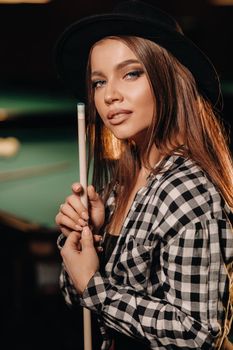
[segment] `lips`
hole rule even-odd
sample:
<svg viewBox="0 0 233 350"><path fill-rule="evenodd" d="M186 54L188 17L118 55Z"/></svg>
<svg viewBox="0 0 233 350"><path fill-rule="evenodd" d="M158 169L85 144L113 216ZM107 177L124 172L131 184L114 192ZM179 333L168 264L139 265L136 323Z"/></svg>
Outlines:
<svg viewBox="0 0 233 350"><path fill-rule="evenodd" d="M107 118L111 124L116 125L122 123L125 119L129 118L128 117L132 112L132 111L124 109L118 109L116 110L110 111L107 116Z"/></svg>

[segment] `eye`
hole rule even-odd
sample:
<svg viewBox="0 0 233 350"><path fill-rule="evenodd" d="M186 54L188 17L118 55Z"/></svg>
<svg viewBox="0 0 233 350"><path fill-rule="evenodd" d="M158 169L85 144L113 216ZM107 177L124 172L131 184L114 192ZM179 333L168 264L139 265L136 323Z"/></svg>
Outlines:
<svg viewBox="0 0 233 350"><path fill-rule="evenodd" d="M105 82L104 80L96 80L92 81L92 88L95 89L99 88L103 86Z"/></svg>
<svg viewBox="0 0 233 350"><path fill-rule="evenodd" d="M142 70L134 70L129 72L123 77L128 80L133 80L138 78L145 72Z"/></svg>

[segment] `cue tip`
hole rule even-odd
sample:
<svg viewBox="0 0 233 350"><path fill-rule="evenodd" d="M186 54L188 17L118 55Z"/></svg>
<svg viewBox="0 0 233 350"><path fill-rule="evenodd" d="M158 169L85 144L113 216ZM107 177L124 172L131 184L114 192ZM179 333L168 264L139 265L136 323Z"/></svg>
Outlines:
<svg viewBox="0 0 233 350"><path fill-rule="evenodd" d="M79 119L84 119L85 117L85 104L80 102L77 104L78 118Z"/></svg>

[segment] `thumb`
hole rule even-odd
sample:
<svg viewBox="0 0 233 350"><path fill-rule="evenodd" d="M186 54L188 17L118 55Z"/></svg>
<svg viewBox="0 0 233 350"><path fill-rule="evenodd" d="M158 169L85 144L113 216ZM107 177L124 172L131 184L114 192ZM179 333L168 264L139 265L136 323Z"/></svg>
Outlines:
<svg viewBox="0 0 233 350"><path fill-rule="evenodd" d="M94 186L90 185L89 187L88 185L87 191L88 197L92 207L98 207L101 203L102 205L102 200L101 200L99 195L95 190Z"/></svg>
<svg viewBox="0 0 233 350"><path fill-rule="evenodd" d="M81 234L82 239L81 244L82 242L82 249L89 248L90 248L94 247L93 238L93 236L91 231L88 226L85 226L82 231L82 236Z"/></svg>

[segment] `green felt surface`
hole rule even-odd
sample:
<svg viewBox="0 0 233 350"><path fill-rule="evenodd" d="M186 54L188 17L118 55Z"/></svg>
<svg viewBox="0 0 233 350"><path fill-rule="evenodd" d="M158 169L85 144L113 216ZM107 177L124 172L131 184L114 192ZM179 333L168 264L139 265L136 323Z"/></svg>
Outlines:
<svg viewBox="0 0 233 350"><path fill-rule="evenodd" d="M40 129L32 128L21 130L4 130L4 136L13 136L18 138L21 144L19 153L14 158L0 158L0 210L7 212L33 222L50 227L55 225L54 219L60 205L71 191L70 187L73 182L79 180L78 151L77 141L75 131L69 128L49 129L44 128ZM22 170L26 173L17 177L17 173ZM11 174L6 177L2 176L7 173Z"/></svg>

